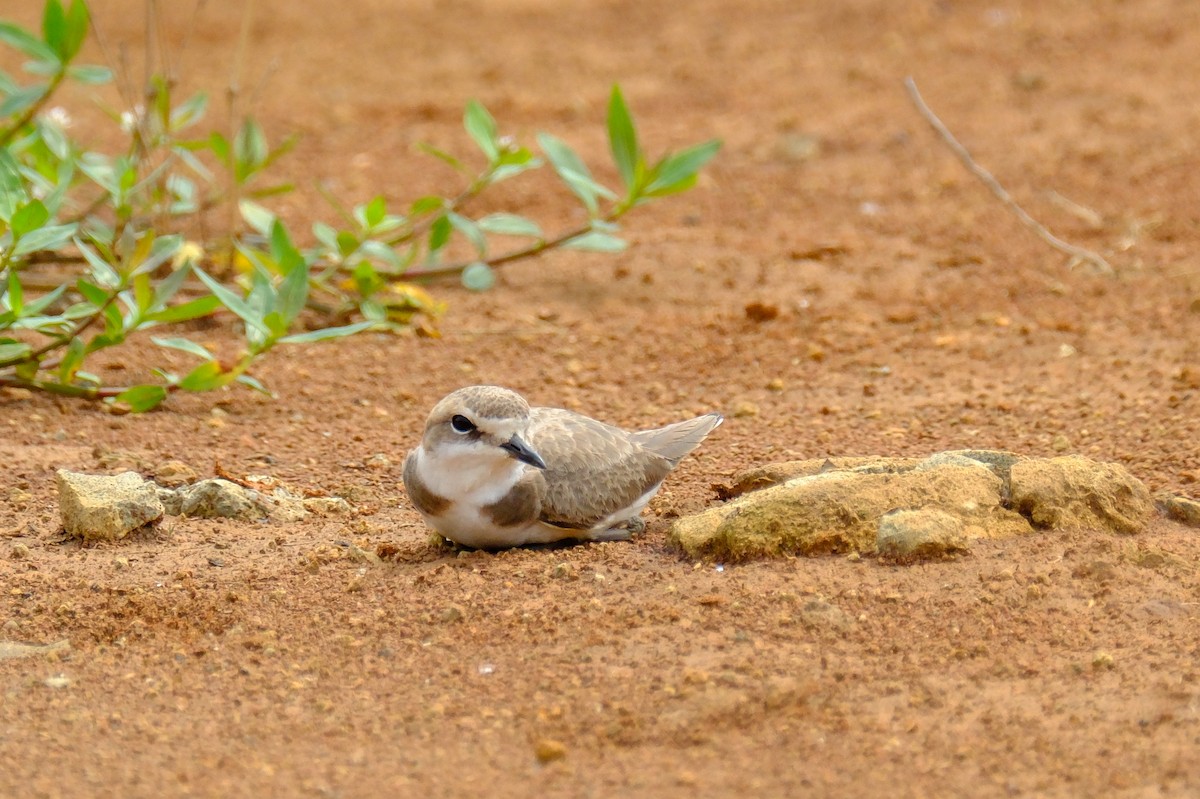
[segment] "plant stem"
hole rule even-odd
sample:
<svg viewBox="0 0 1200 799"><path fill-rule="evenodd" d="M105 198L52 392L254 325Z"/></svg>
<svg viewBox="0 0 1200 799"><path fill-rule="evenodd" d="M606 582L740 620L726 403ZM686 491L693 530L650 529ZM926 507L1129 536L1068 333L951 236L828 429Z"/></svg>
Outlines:
<svg viewBox="0 0 1200 799"><path fill-rule="evenodd" d="M469 266L474 263L483 263L493 268L514 261L537 256L546 251L560 246L593 230L594 221L561 234L551 239L539 240L528 246L495 257L436 266L429 268L406 271L403 276L407 278L439 278L461 274ZM599 221L614 222L624 212L614 208Z"/></svg>
<svg viewBox="0 0 1200 799"><path fill-rule="evenodd" d="M61 64L62 68L52 76L42 96L36 101L11 125L0 133L0 146L7 146L20 130L29 124L58 88L66 76L66 64Z"/></svg>
<svg viewBox="0 0 1200 799"><path fill-rule="evenodd" d="M67 345L75 338L79 336L84 332L102 316L106 310L117 298L122 289L118 288L110 294L104 303L93 313L81 321L69 332L53 339L49 342L34 350L26 357L25 361L38 360L44 354Z"/></svg>
<svg viewBox="0 0 1200 799"><path fill-rule="evenodd" d="M80 399L99 400L115 397L128 390L128 386L98 386L94 387L82 386L38 380L29 380L11 375L0 375L0 387L21 388ZM162 387L170 394L179 388L173 384L167 384Z"/></svg>

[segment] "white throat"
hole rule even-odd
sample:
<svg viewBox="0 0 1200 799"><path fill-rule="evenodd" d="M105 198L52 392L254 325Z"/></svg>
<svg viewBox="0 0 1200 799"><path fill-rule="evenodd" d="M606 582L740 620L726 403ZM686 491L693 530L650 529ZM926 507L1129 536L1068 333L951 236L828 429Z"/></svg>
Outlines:
<svg viewBox="0 0 1200 799"><path fill-rule="evenodd" d="M482 444L450 444L431 451L423 445L417 449L416 468L421 479L431 492L454 502L459 502L478 507L493 504L509 493L528 467L498 448Z"/></svg>

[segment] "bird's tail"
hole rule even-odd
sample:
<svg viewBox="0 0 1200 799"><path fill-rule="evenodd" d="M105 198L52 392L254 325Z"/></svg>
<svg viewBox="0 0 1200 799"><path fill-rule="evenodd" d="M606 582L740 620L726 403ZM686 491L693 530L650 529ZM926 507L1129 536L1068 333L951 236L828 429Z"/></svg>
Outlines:
<svg viewBox="0 0 1200 799"><path fill-rule="evenodd" d="M662 456L675 465L700 444L724 420L720 413L711 413L699 417L665 426L660 428L633 433L631 437L634 442L645 448Z"/></svg>

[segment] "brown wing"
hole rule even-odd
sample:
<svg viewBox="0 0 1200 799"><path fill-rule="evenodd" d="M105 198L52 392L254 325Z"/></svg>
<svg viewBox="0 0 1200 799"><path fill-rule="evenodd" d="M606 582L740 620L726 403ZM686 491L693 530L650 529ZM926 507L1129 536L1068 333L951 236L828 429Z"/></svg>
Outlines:
<svg viewBox="0 0 1200 799"><path fill-rule="evenodd" d="M673 466L669 460L634 443L625 431L565 410L549 408L533 408L529 431L530 443L546 463L542 519L551 524L584 529L592 527L608 516L629 506L663 480Z"/></svg>

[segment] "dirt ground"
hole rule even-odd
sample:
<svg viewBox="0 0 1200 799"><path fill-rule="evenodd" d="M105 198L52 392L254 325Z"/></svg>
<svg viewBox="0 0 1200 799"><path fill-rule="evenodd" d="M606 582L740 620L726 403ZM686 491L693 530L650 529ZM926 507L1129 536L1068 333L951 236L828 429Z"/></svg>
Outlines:
<svg viewBox="0 0 1200 799"><path fill-rule="evenodd" d="M796 457L927 454L956 447L999 448L1043 456L1069 451L1124 464L1155 490L1200 495L1200 82L1200 6L1187 0L926 2L912 0L628 2L259 0L243 77L257 113L273 138L298 129L304 140L278 169L301 187L277 206L296 225L331 216L314 184L361 203L380 190L394 203L458 186L450 170L414 150L418 140L469 153L459 120L467 98L478 97L522 140L544 129L568 139L611 182L602 124L609 86L619 80L651 151L722 137L726 146L697 189L629 217L630 251L614 256L566 252L506 267L491 293L434 287L449 304L441 340L375 335L279 353L257 371L278 399L243 391L172 398L164 410L137 419L37 396L0 395L0 640L71 643L60 657L0 661L0 795L29 797L250 796L1197 796L1200 784L1200 532L1160 519L1144 535L1054 534L977 545L961 559L907 567L842 557L739 564L690 563L666 543L671 516L715 504L714 485L747 466ZM634 543L457 555L434 545L399 484L399 466L434 401L461 384L509 384L538 404L564 405L628 427L647 427L717 408L732 417L669 480ZM361 514L279 525L175 519L116 544L84 548L60 538L53 470L147 471L172 458L211 473L271 474L301 489L348 496ZM910 73L941 117L1029 210L1060 235L1108 256L1116 275L1070 265L1020 226L952 156L914 112L900 83ZM184 88L222 89L229 77L242 4L212 0L196 14L170 3L164 21ZM550 177L521 181L471 210L510 208L561 229L580 216ZM109 46L140 63L144 3L96 0L93 12ZM230 321L195 333L219 348L237 346ZM352 545L396 552L383 566L354 558ZM115 381L138 373L112 359L99 365ZM769 322L746 314L752 302L779 309ZM78 90L78 126L98 125ZM34 3L4 15L32 19Z"/></svg>

